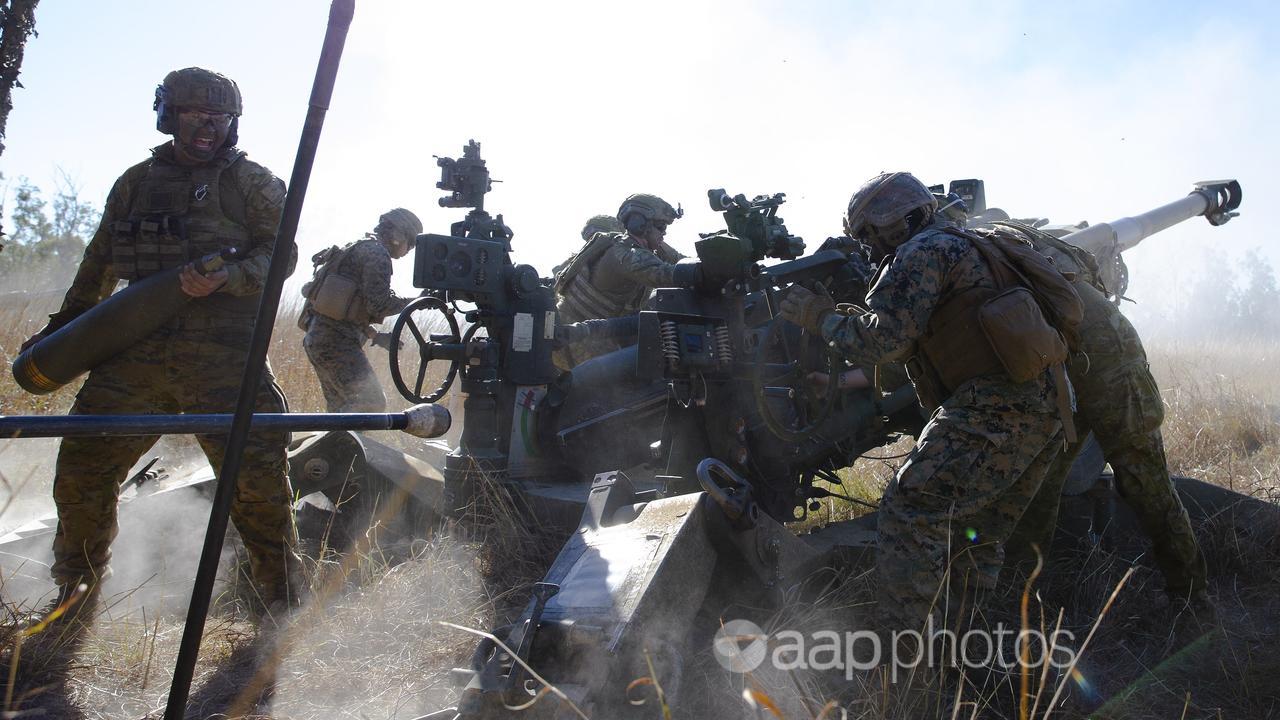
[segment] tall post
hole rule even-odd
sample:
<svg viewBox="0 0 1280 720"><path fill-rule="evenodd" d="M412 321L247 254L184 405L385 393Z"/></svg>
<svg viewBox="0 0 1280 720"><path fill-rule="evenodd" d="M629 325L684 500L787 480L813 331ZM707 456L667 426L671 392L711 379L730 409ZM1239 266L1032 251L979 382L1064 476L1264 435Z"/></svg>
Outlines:
<svg viewBox="0 0 1280 720"><path fill-rule="evenodd" d="M183 719L201 641L240 467L282 290L288 271L289 260L326 112L329 106L341 56L354 11L355 0L332 0L328 24L277 236L269 269L259 305L242 383L214 499L164 716L165 720Z"/></svg>

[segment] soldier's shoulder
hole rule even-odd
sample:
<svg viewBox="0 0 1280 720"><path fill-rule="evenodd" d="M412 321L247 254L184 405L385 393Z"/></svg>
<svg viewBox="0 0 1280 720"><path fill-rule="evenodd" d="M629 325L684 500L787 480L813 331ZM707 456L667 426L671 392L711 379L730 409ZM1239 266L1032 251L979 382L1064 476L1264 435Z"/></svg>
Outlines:
<svg viewBox="0 0 1280 720"><path fill-rule="evenodd" d="M357 240L349 246L351 255L364 259L380 259L385 258L390 261L390 253L382 242L378 241L376 237L372 236L366 236Z"/></svg>
<svg viewBox="0 0 1280 720"><path fill-rule="evenodd" d="M131 166L123 172L117 180L117 184L126 184L133 185L142 180L147 174L155 161L154 156L148 156L147 158Z"/></svg>
<svg viewBox="0 0 1280 720"><path fill-rule="evenodd" d="M899 255L921 252L941 253L948 255L962 254L972 249L971 240L967 237L968 231L961 231L956 228L937 225L933 225L918 233L904 243L898 250Z"/></svg>
<svg viewBox="0 0 1280 720"><path fill-rule="evenodd" d="M240 156L231 163L229 170L235 174L238 184L248 191L259 195L269 203L282 205L286 194L285 182L263 165L252 160L242 151L238 151Z"/></svg>
<svg viewBox="0 0 1280 720"><path fill-rule="evenodd" d="M251 181L255 184L276 181L283 183L272 171L263 165L249 158L247 153L239 150L239 156L230 166L231 170L236 173L238 177Z"/></svg>
<svg viewBox="0 0 1280 720"><path fill-rule="evenodd" d="M600 241L615 244L632 245L629 233L624 232L612 231L606 231L594 234L589 242L596 241Z"/></svg>

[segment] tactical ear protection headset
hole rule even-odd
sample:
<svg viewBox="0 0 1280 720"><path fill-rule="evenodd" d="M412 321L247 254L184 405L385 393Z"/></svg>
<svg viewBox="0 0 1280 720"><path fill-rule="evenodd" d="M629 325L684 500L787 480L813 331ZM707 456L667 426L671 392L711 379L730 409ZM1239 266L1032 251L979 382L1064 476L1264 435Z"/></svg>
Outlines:
<svg viewBox="0 0 1280 720"><path fill-rule="evenodd" d="M168 92L162 84L158 84L155 90L153 109L156 113L156 129L163 134L174 135L177 131L176 108L166 102Z"/></svg>
<svg viewBox="0 0 1280 720"><path fill-rule="evenodd" d="M629 212L624 220L624 224L628 232L634 234L638 234L644 231L649 224L649 220L638 212Z"/></svg>

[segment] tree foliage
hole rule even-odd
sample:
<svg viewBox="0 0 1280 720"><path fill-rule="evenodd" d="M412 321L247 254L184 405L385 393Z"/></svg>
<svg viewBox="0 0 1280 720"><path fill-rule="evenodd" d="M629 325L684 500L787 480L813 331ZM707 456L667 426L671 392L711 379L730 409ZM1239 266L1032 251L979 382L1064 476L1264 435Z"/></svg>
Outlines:
<svg viewBox="0 0 1280 720"><path fill-rule="evenodd" d="M0 154L4 148L3 143L8 115L12 107L11 93L14 87L22 87L18 80L26 42L29 37L35 34L35 22L34 15L38 0L0 0Z"/></svg>
<svg viewBox="0 0 1280 720"><path fill-rule="evenodd" d="M2 291L31 291L65 287L73 276L88 241L98 224L101 215L94 205L81 201L79 187L64 173L59 173L51 202L47 201L41 189L25 178L21 178L14 189L10 217L10 234L0 254L0 278L4 278Z"/></svg>

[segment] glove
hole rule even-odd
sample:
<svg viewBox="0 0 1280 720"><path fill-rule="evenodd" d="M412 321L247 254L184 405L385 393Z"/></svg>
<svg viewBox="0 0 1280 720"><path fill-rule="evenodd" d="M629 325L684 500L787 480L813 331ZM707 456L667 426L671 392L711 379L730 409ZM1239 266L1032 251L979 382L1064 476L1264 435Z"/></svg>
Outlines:
<svg viewBox="0 0 1280 720"><path fill-rule="evenodd" d="M814 292L796 283L780 303L780 314L784 318L815 334L820 334L822 322L828 314L835 311L835 302L826 292L821 284L816 285L819 292Z"/></svg>
<svg viewBox="0 0 1280 720"><path fill-rule="evenodd" d="M23 342L20 347L20 352L25 352L30 347L34 345L51 333L46 327Z"/></svg>
<svg viewBox="0 0 1280 720"><path fill-rule="evenodd" d="M371 345L390 351L391 343L391 334L388 332L376 332L371 339ZM403 349L403 340L397 344L397 350Z"/></svg>

